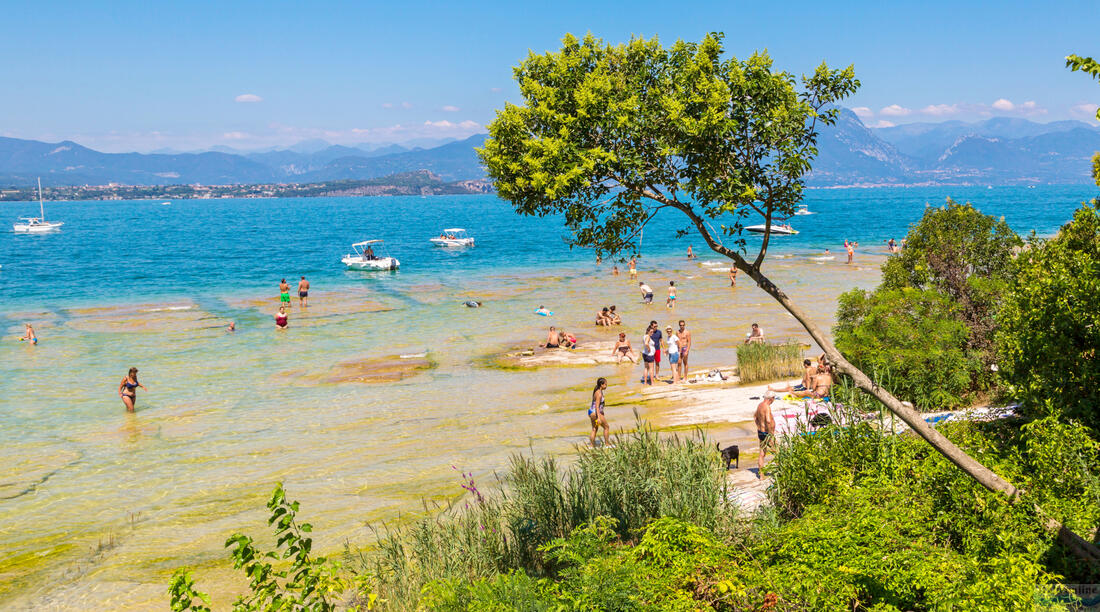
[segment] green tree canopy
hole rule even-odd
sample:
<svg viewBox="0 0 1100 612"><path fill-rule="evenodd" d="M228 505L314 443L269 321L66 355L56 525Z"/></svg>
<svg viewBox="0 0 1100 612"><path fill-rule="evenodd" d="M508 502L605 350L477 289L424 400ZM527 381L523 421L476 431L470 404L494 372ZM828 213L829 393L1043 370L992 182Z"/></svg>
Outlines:
<svg viewBox="0 0 1100 612"><path fill-rule="evenodd" d="M1034 240L1018 259L1016 282L1007 296L1000 317L1001 329L997 340L1003 377L1015 386L1032 411L1047 411L1078 419L1094 428L1100 428L1100 289L1100 212L1095 203L1084 205L1076 211L1073 220L1062 228L1058 236L1048 241Z"/></svg>

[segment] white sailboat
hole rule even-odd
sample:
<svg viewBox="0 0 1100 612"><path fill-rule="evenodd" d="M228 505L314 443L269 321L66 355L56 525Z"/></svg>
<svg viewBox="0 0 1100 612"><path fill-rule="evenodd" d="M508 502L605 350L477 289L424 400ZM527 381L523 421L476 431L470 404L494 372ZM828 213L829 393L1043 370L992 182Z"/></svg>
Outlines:
<svg viewBox="0 0 1100 612"><path fill-rule="evenodd" d="M45 219L40 177L38 180L38 191L40 206L40 217L36 218L32 217L28 217L20 218L18 222L13 225L13 231L20 233L45 233L59 230L64 222L49 222Z"/></svg>

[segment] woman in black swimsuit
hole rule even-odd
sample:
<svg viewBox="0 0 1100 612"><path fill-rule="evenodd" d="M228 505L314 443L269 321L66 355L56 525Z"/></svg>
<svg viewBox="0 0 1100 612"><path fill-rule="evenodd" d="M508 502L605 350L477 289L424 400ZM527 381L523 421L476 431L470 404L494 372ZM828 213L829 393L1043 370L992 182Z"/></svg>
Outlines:
<svg viewBox="0 0 1100 612"><path fill-rule="evenodd" d="M123 402L127 412L134 412L136 401L136 388L140 387L145 391L149 390L137 380L138 369L134 367L130 367L127 375L121 382L118 389L119 395Z"/></svg>

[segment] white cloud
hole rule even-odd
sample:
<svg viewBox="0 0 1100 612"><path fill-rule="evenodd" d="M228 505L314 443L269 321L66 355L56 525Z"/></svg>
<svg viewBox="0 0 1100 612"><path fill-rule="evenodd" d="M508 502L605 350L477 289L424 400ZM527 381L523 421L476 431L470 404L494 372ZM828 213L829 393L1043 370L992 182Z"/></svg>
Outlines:
<svg viewBox="0 0 1100 612"><path fill-rule="evenodd" d="M1089 118L1094 118L1100 105L1093 103L1082 103L1071 107L1070 110L1071 114L1078 116Z"/></svg>
<svg viewBox="0 0 1100 612"><path fill-rule="evenodd" d="M874 114L870 108L866 107L855 107L851 109L856 115L862 119L872 118Z"/></svg>
<svg viewBox="0 0 1100 612"><path fill-rule="evenodd" d="M893 104L880 109L880 114L887 116L904 116L908 115L912 112L910 108L903 107L897 104Z"/></svg>
<svg viewBox="0 0 1100 612"><path fill-rule="evenodd" d="M440 109L446 112L457 112L460 110L459 107L451 105L445 105Z"/></svg>
<svg viewBox="0 0 1100 612"><path fill-rule="evenodd" d="M943 116L956 114L960 112L959 106L956 104L938 104L934 105L929 105L919 110L923 114L935 116Z"/></svg>
<svg viewBox="0 0 1100 612"><path fill-rule="evenodd" d="M253 94L242 94L235 97L235 102L242 103L255 103L260 102L263 100L260 96Z"/></svg>
<svg viewBox="0 0 1100 612"><path fill-rule="evenodd" d="M483 126L479 123L475 121L469 120L465 120L458 124L458 127L464 129L481 129Z"/></svg>
<svg viewBox="0 0 1100 612"><path fill-rule="evenodd" d="M412 103L405 101L401 103L402 108L409 109L413 108L413 107Z"/></svg>
<svg viewBox="0 0 1100 612"><path fill-rule="evenodd" d="M449 128L456 127L456 124L446 120L435 121L435 122L429 120L424 122L424 125L439 128Z"/></svg>
<svg viewBox="0 0 1100 612"><path fill-rule="evenodd" d="M222 138L228 140L244 140L250 138L250 135L244 132L236 131L229 132L223 133Z"/></svg>
<svg viewBox="0 0 1100 612"><path fill-rule="evenodd" d="M493 87L489 90L493 93L498 93L502 91L502 89L498 87Z"/></svg>
<svg viewBox="0 0 1100 612"><path fill-rule="evenodd" d="M1017 110L1022 114L1029 115L1043 115L1048 113L1047 109L1043 108L1033 101L1027 101L1019 106Z"/></svg>
<svg viewBox="0 0 1100 612"><path fill-rule="evenodd" d="M992 104L992 108L996 110L1006 112L1010 112L1015 109L1015 105L1010 101L1004 98L1002 98L997 100Z"/></svg>
<svg viewBox="0 0 1100 612"><path fill-rule="evenodd" d="M384 103L381 105L383 109L384 108L389 109L394 107L394 104L392 103L386 102L388 103Z"/></svg>
<svg viewBox="0 0 1100 612"><path fill-rule="evenodd" d="M883 128L894 127L896 124L890 121L884 120L880 120L870 127L877 128Z"/></svg>

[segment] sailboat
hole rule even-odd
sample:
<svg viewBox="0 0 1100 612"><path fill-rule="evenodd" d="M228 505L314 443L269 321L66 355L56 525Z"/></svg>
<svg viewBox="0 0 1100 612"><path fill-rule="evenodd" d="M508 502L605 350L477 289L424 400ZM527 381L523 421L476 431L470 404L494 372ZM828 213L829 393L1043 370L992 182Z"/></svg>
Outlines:
<svg viewBox="0 0 1100 612"><path fill-rule="evenodd" d="M20 233L45 233L59 230L64 222L49 222L45 220L44 209L41 186L41 182L39 177L38 182L38 191L40 207L40 218L29 217L21 218L13 226L14 231Z"/></svg>

